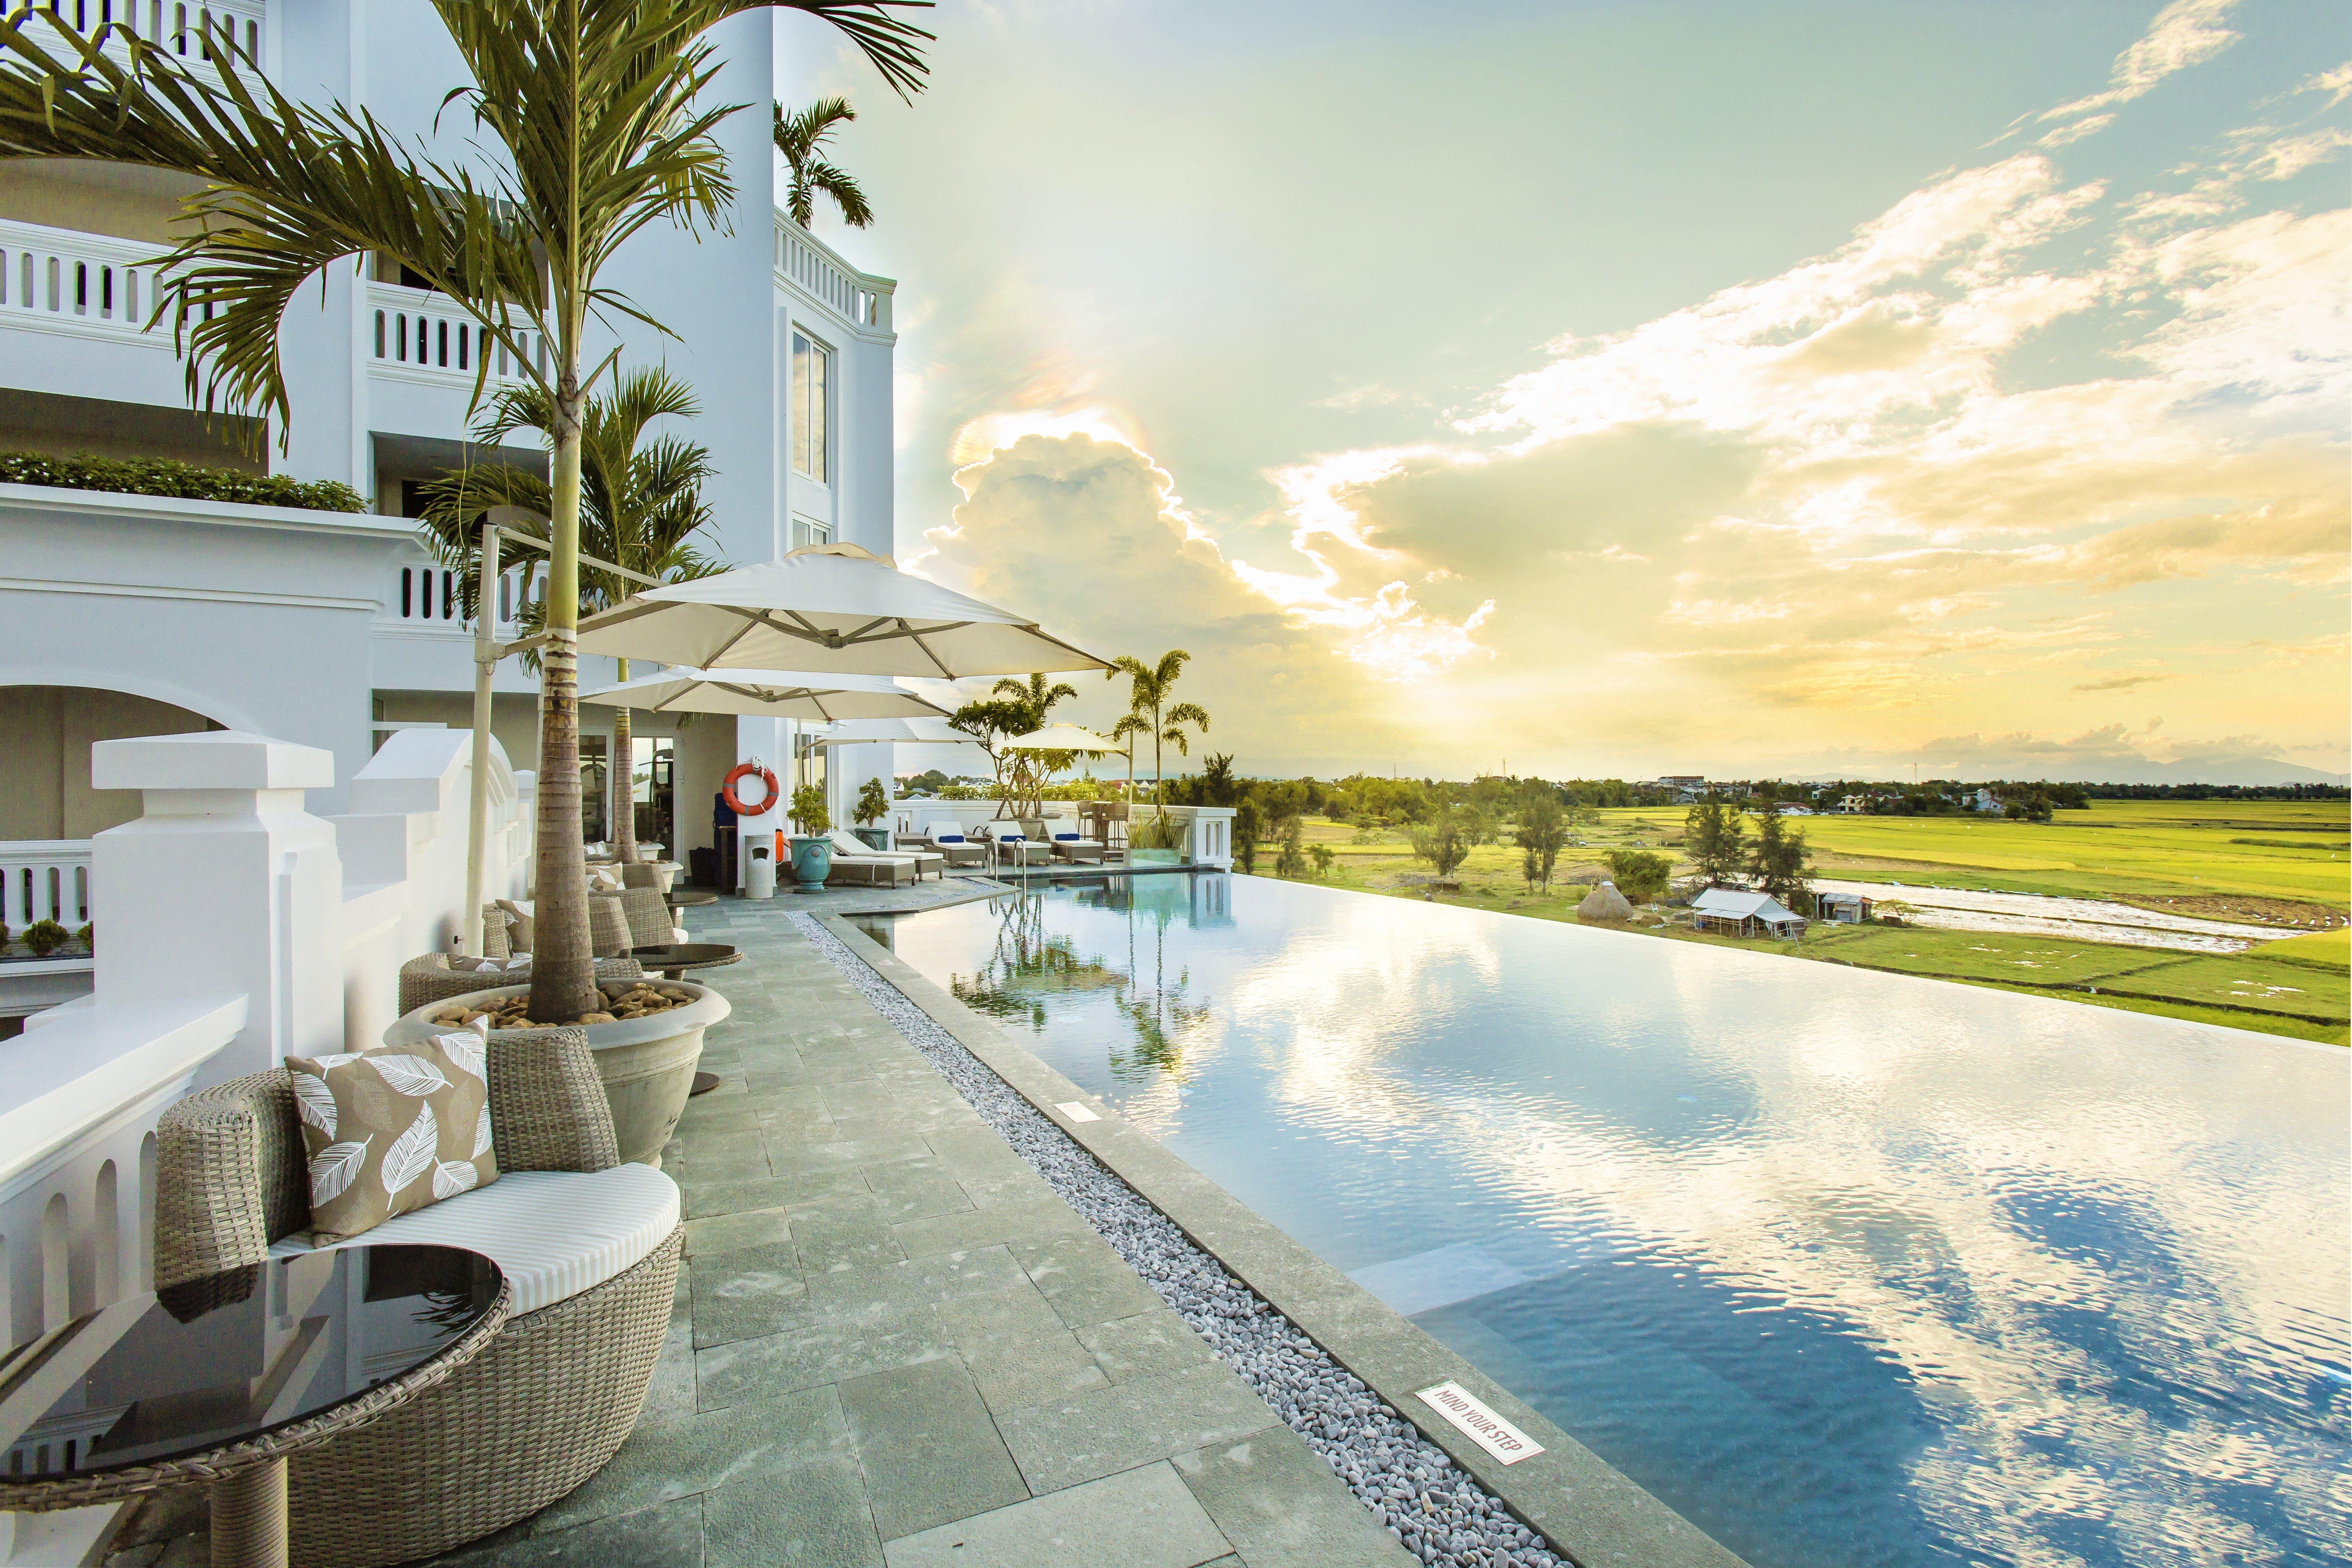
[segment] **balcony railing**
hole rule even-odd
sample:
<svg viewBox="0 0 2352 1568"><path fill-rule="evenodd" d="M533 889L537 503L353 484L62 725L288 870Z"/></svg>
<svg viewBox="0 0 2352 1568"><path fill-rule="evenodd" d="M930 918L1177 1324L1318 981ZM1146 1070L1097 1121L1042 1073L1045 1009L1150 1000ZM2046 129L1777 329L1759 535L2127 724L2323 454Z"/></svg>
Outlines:
<svg viewBox="0 0 2352 1568"><path fill-rule="evenodd" d="M140 339L155 303L154 260L160 247L98 235L0 219L0 323L129 341ZM145 341L168 351L172 333L161 329Z"/></svg>
<svg viewBox="0 0 2352 1568"><path fill-rule="evenodd" d="M483 355L489 358L488 382L498 385L521 380L528 371L518 362L514 347L484 331L475 320L439 293L394 284L369 284L371 358L377 370L422 375L469 386L477 378ZM532 366L544 372L548 353L543 336L525 331L516 334Z"/></svg>
<svg viewBox="0 0 2352 1568"><path fill-rule="evenodd" d="M257 62L260 58L267 5L263 0L38 0L30 8L88 40L110 25L118 30L109 35L105 52L127 64L129 47L121 39L125 31L191 61L210 60L216 51L227 50Z"/></svg>
<svg viewBox="0 0 2352 1568"><path fill-rule="evenodd" d="M824 305L862 332L881 335L891 331L891 302L895 281L860 273L781 213L776 216L774 271L779 279L793 284Z"/></svg>
<svg viewBox="0 0 2352 1568"><path fill-rule="evenodd" d="M442 629L470 636L473 629L471 619L463 614L463 589L453 571L436 565L414 563L399 567L396 581L385 602L386 618L406 627ZM499 583L496 634L503 640L517 635L520 614L526 603L520 569L502 573ZM544 598L545 575L542 571L532 577L530 598Z"/></svg>
<svg viewBox="0 0 2352 1568"><path fill-rule="evenodd" d="M0 841L0 922L16 933L42 920L51 920L74 930L91 920L89 895L90 847L88 840Z"/></svg>

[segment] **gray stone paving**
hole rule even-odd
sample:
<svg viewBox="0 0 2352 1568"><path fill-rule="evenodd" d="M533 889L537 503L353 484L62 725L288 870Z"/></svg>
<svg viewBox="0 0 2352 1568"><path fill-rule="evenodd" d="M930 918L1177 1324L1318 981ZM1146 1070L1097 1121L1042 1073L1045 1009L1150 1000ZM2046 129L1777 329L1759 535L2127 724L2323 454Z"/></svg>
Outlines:
<svg viewBox="0 0 2352 1568"><path fill-rule="evenodd" d="M709 974L736 1009L708 1040L704 1060L722 1087L691 1101L664 1162L685 1193L688 1250L672 1323L638 1428L604 1471L535 1518L437 1561L446 1568L988 1568L1033 1563L1108 1568L1362 1568L1413 1563L1291 1430L1051 1190L784 917L818 900L780 899L765 906L732 900L687 912L695 936L740 944L746 962ZM176 1568L206 1561L202 1533L155 1541L115 1557L118 1568Z"/></svg>

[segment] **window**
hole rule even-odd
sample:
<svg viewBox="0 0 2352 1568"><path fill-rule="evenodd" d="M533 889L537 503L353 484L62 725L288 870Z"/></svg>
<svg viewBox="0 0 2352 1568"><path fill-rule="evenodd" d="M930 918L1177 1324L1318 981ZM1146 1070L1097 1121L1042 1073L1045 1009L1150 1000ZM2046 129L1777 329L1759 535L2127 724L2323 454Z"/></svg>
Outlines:
<svg viewBox="0 0 2352 1568"><path fill-rule="evenodd" d="M829 424L831 351L795 331L792 338L791 431L789 440L793 469L818 483L828 483L827 446Z"/></svg>
<svg viewBox="0 0 2352 1568"><path fill-rule="evenodd" d="M792 519L791 536L788 548L796 549L806 546L822 545L830 542L830 524L796 514Z"/></svg>

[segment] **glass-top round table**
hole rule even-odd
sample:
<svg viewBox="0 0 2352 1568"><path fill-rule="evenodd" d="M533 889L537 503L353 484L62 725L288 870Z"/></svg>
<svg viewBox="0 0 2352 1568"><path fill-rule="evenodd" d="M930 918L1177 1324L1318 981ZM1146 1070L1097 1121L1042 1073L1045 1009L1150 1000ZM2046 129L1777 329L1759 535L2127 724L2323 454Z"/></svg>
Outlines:
<svg viewBox="0 0 2352 1568"><path fill-rule="evenodd" d="M362 1426L440 1381L488 1344L507 1315L509 1298L499 1267L483 1255L447 1247L356 1245L257 1264L123 1300L13 1348L0 1363L0 1425L10 1437L0 1509L38 1510L91 1505L189 1480L210 1482L214 1561L279 1566L286 1563L286 1456Z"/></svg>

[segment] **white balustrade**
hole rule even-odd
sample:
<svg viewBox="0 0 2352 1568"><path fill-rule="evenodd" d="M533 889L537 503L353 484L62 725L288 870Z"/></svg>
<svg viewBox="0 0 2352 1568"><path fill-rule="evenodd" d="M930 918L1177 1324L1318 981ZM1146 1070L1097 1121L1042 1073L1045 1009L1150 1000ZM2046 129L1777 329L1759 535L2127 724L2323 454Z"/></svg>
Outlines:
<svg viewBox="0 0 2352 1568"><path fill-rule="evenodd" d="M533 368L545 372L548 349L542 335L518 328L511 342L486 331L473 317L436 291L373 281L369 287L369 352L373 367L388 373L415 374L469 387L480 374L481 357L489 356L488 382L496 385L521 381Z"/></svg>
<svg viewBox="0 0 2352 1568"><path fill-rule="evenodd" d="M230 51L245 59L259 60L267 16L266 0L37 0L29 9L85 39L97 39L104 32L103 51L119 63L129 63L129 50L122 35L133 35L192 62L209 61L216 51ZM50 47L50 41L36 32L30 35L37 44Z"/></svg>
<svg viewBox="0 0 2352 1568"><path fill-rule="evenodd" d="M90 846L88 840L0 841L0 921L13 934L37 921L49 919L73 930L92 920L89 892Z"/></svg>
<svg viewBox="0 0 2352 1568"><path fill-rule="evenodd" d="M9 220L0 220L0 323L122 340L140 339L156 302L153 261L163 247L155 245ZM171 348L171 331L165 323L145 340L161 350Z"/></svg>
<svg viewBox="0 0 2352 1568"><path fill-rule="evenodd" d="M789 282L824 305L861 332L881 336L890 332L894 281L861 273L781 212L776 216L774 270L779 279Z"/></svg>
<svg viewBox="0 0 2352 1568"><path fill-rule="evenodd" d="M473 621L463 613L463 585L455 571L436 564L411 563L397 569L395 580L384 602L385 618L406 626L442 629L471 637ZM544 599L545 571L533 573L528 599L523 593L523 571L519 568L500 574L494 635L506 641L520 634L521 613L529 602Z"/></svg>

